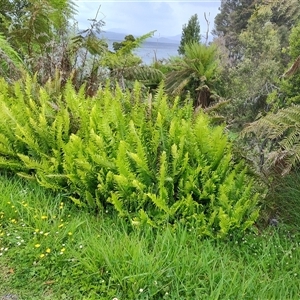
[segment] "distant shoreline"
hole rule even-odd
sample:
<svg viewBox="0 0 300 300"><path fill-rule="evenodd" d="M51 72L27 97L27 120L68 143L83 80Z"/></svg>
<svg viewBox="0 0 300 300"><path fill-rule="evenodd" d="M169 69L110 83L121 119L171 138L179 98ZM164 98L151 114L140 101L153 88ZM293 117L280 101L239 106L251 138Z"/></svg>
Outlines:
<svg viewBox="0 0 300 300"><path fill-rule="evenodd" d="M170 56L174 56L178 55L177 48L178 50L179 44L180 43L171 43L150 41L146 41L141 44L141 47L138 48L133 51L137 56L141 57L142 60L144 64L148 65L152 63L156 57L157 61L158 60L168 59ZM112 46L114 42L121 42L121 40L111 39L107 39L108 45L110 50L112 50L114 46Z"/></svg>
<svg viewBox="0 0 300 300"><path fill-rule="evenodd" d="M177 35L177 36L168 37L158 36L160 37L155 36L151 37L146 40L148 42L152 42L171 43L178 44L180 43L181 35ZM104 39L118 41L123 41L125 37L126 36L130 34L119 33L110 31L102 31L99 35L99 37ZM138 36L132 35L136 38L140 37Z"/></svg>

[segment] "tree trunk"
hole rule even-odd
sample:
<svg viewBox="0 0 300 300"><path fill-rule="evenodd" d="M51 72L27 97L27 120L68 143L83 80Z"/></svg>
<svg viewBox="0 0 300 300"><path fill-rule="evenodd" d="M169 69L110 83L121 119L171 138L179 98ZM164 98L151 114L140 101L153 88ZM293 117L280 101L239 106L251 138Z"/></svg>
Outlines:
<svg viewBox="0 0 300 300"><path fill-rule="evenodd" d="M210 99L211 93L209 87L205 85L206 86L201 87L201 89L199 89L198 97L196 103L195 108L201 106L199 107L206 108L210 105Z"/></svg>

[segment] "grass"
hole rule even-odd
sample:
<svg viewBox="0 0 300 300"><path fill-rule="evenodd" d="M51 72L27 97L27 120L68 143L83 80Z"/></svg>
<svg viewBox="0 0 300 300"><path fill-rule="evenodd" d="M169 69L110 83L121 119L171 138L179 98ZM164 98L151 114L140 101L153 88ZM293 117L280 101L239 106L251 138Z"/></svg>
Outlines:
<svg viewBox="0 0 300 300"><path fill-rule="evenodd" d="M274 217L278 219L281 223L289 224L292 230L299 227L300 219L300 171L295 168L292 173L279 180L276 183L274 190L270 194L268 198L269 203L272 208L272 213Z"/></svg>
<svg viewBox="0 0 300 300"><path fill-rule="evenodd" d="M170 227L159 230L133 228L115 216L103 215L93 216L86 211L79 210L62 195L54 195L45 191L34 183L25 183L21 179L0 175L0 190L1 194L0 213L0 298L7 294L15 294L21 299L147 299L300 299L300 276L298 266L300 255L300 238L294 233L289 233L281 223L278 227L269 227L264 232L257 235L250 233L242 237L231 236L225 241L219 241L199 238L196 233L180 227L175 231Z"/></svg>

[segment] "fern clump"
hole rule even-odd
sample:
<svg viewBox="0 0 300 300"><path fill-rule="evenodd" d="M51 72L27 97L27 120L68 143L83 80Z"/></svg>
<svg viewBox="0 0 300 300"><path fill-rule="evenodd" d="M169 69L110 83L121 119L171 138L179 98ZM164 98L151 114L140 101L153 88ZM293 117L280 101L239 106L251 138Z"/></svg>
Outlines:
<svg viewBox="0 0 300 300"><path fill-rule="evenodd" d="M243 162L237 164L233 161L231 145L224 133L223 126L214 127L210 125L209 117L201 113L195 115L191 104L180 106L177 99L170 105L162 84L154 97L142 95L141 86L137 83L131 92L123 92L118 88L113 92L107 87L99 91L95 97L86 99L83 92L76 93L68 83L60 99L51 99L46 89L32 89L33 82L29 80L22 89L16 84L12 99L8 92L2 92L1 97L2 108L0 122L0 162L2 168L10 169L38 180L40 184L51 189L64 191L78 205L98 210L114 211L137 226L148 224L155 227L181 223L194 228L203 236L223 237L235 230L244 231L252 225L258 216L258 197L253 188L253 181L249 176Z"/></svg>

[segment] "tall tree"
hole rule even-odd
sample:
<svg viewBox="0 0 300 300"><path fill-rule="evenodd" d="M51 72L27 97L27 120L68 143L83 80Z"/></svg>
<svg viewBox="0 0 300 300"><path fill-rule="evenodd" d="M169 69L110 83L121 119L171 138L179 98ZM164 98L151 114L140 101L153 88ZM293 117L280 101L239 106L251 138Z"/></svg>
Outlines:
<svg viewBox="0 0 300 300"><path fill-rule="evenodd" d="M289 63L289 67L281 78L279 86L280 88L276 94L274 94L274 101L278 102L278 107L286 107L292 104L300 104L300 42L299 38L300 34L300 21L298 25L294 26L291 31L289 38L289 42L288 53L291 60Z"/></svg>
<svg viewBox="0 0 300 300"><path fill-rule="evenodd" d="M300 46L299 38L300 30L300 22L297 26L293 27L289 39L289 53L291 58L295 60L291 67L285 72L281 79L279 87L271 96L277 106L276 107L275 113L269 113L264 117L248 125L244 131L245 135L255 135L256 140L265 141L269 141L269 143L263 143L266 148L262 148L261 154L263 155L264 169L268 169L270 164L273 169L280 171L282 175L290 171L292 166L299 166L300 162L300 137L299 133L300 123Z"/></svg>
<svg viewBox="0 0 300 300"><path fill-rule="evenodd" d="M131 42L134 42L135 40L134 36L130 34L130 35L125 36L124 40L120 42L113 42L113 47L114 51L118 51L119 50L127 44Z"/></svg>
<svg viewBox="0 0 300 300"><path fill-rule="evenodd" d="M260 112L264 115L270 108L267 98L276 88L276 81L282 73L280 36L279 36L276 24L271 23L272 11L258 9L252 15L248 21L247 28L238 36L239 40L239 50L243 58L235 62L237 64L227 69L227 84L228 88L227 95L231 100L228 109L230 112L227 114L231 120L228 120L235 129L239 130L245 123L252 122Z"/></svg>
<svg viewBox="0 0 300 300"><path fill-rule="evenodd" d="M241 32L247 28L248 21L255 9L255 5L259 3L262 0L221 0L220 12L215 18L215 29L212 31L215 36L223 38L225 41L225 45L229 52L230 57L233 62L237 61L242 55L240 49L239 36Z"/></svg>
<svg viewBox="0 0 300 300"><path fill-rule="evenodd" d="M200 26L197 13L189 19L187 26L185 23L183 26L182 35L178 51L179 54L185 54L185 45L189 43L194 43L192 42L200 43L200 38L201 40L200 33Z"/></svg>

